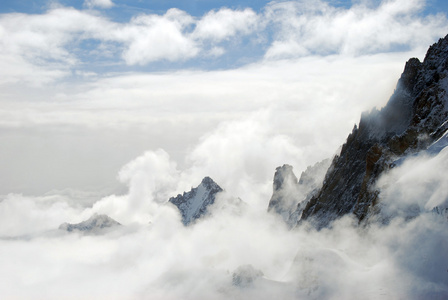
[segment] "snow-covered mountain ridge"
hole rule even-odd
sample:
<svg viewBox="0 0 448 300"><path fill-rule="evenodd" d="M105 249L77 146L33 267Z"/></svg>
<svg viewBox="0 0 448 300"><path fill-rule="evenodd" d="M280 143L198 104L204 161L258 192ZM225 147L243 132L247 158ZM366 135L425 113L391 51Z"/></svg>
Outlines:
<svg viewBox="0 0 448 300"><path fill-rule="evenodd" d="M359 126L355 125L353 130L342 147L340 154L335 157L327 171L322 186L319 190L308 193L308 197L299 194L288 196L301 198L298 202L296 211L300 213L299 222L304 220L312 222L319 228L326 226L334 220L348 214L352 214L360 221L368 219L370 215L377 213L379 209L377 205L381 200L380 190L376 187L376 183L380 176L410 156L422 153L435 155L447 146L446 137L448 126L448 35L430 47L423 62L414 57L406 63L404 71L399 80L395 91L386 106L380 110L375 109L362 114ZM274 182L274 194L271 202L275 200L277 208L281 206L274 197L282 187L276 187ZM283 205L290 200L285 198Z"/></svg>
<svg viewBox="0 0 448 300"><path fill-rule="evenodd" d="M375 188L375 184L380 175L391 167L391 163L398 158L424 150L443 136L447 129L446 122L448 118L448 98L447 94L448 80L448 36L429 48L424 61L420 62L417 58L413 58L408 61L394 93L385 107L379 111L375 109L362 115L359 126L355 126L342 148L340 155L335 157L329 170L326 175L322 189L308 203L302 214L302 220L312 220L320 227L343 215L352 213L361 221L374 212L376 204L381 200L380 191Z"/></svg>
<svg viewBox="0 0 448 300"><path fill-rule="evenodd" d="M185 192L169 199L169 202L173 204L178 208L180 212L182 217L182 221L184 225L188 225L195 220L206 214L207 208L215 202L216 195L224 190L220 186L213 181L210 177L205 177L197 188L192 188L189 192Z"/></svg>

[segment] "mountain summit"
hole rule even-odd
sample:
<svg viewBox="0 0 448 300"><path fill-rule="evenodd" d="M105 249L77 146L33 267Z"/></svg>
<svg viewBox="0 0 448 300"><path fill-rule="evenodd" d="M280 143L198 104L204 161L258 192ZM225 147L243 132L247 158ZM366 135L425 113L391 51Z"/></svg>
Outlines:
<svg viewBox="0 0 448 300"><path fill-rule="evenodd" d="M287 224L291 224L291 216L293 211L295 211L298 204L303 198L300 188L299 183L297 178L293 172L293 167L286 164L281 167L276 168L273 183L273 194L269 202L268 208L268 212L274 212L280 215Z"/></svg>
<svg viewBox="0 0 448 300"><path fill-rule="evenodd" d="M188 192L184 192L183 195L179 194L178 196L170 198L169 201L176 206L179 210L182 216L182 221L184 225L188 225L195 220L206 214L208 206L214 203L217 194L224 190L209 177L205 177L197 188L193 188Z"/></svg>
<svg viewBox="0 0 448 300"><path fill-rule="evenodd" d="M374 186L382 173L395 166L395 162L401 158L426 150L446 133L448 126L448 77L448 36L430 47L423 62L414 57L408 61L400 78L394 93L385 107L380 110L374 109L367 113L362 114L359 126L355 126L352 132L348 137L339 155L334 158L326 174L322 188L308 201L300 219L313 222L318 228L328 225L332 221L346 214L354 214L360 222L377 210L376 205L380 200L380 191Z"/></svg>
<svg viewBox="0 0 448 300"><path fill-rule="evenodd" d="M274 177L273 184L273 193L268 206L268 212L279 214L288 225L291 228L296 225L302 214L303 209L312 196L321 188L325 173L331 163L331 159L326 159L312 166L309 166L301 175L299 181L293 171L293 167L286 164L281 167L277 167Z"/></svg>
<svg viewBox="0 0 448 300"><path fill-rule="evenodd" d="M59 226L59 230L64 230L70 232L74 231L85 232L93 232L95 233L105 229L116 227L121 225L121 224L108 216L103 214L93 214L89 219L82 222L76 224L64 223Z"/></svg>

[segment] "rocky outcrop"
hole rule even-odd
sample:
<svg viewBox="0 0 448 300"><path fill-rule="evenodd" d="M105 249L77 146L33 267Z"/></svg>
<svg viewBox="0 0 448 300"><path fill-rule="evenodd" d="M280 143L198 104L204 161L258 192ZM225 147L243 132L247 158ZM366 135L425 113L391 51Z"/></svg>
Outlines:
<svg viewBox="0 0 448 300"><path fill-rule="evenodd" d="M59 226L59 230L64 230L70 232L77 231L81 232L94 233L98 233L103 230L112 228L121 225L121 224L108 216L103 214L101 215L95 214L87 220L76 224L64 223Z"/></svg>
<svg viewBox="0 0 448 300"><path fill-rule="evenodd" d="M175 197L170 198L169 202L175 205L179 210L181 214L183 224L187 226L194 221L199 218L206 214L209 206L215 203L216 195L224 190L209 177L205 177L197 188L192 188L189 192L185 192Z"/></svg>
<svg viewBox="0 0 448 300"><path fill-rule="evenodd" d="M325 177L322 188L310 199L303 211L301 219L311 221L319 228L327 225L335 219L347 214L353 214L361 221L377 210L376 205L380 199L380 191L375 188L375 183L381 174L394 166L394 162L403 157L426 149L446 132L448 115L448 98L447 94L448 80L448 36L429 48L424 61L420 62L417 58L413 58L408 61L394 93L385 107L379 111L375 109L362 115L359 126L355 126L342 148L340 155L335 157Z"/></svg>
<svg viewBox="0 0 448 300"><path fill-rule="evenodd" d="M287 224L291 224L291 215L296 209L299 202L303 201L303 194L301 191L298 180L293 171L293 167L285 164L281 167L276 168L273 183L273 194L269 202L268 207L268 212L273 212L280 215Z"/></svg>
<svg viewBox="0 0 448 300"><path fill-rule="evenodd" d="M298 180L293 171L293 167L286 164L281 167L276 168L273 183L273 194L268 205L268 212L279 214L290 227L294 227L301 215L307 201L321 186L325 172L328 168L331 161L327 159L317 163L313 166L309 166L301 175L300 180Z"/></svg>

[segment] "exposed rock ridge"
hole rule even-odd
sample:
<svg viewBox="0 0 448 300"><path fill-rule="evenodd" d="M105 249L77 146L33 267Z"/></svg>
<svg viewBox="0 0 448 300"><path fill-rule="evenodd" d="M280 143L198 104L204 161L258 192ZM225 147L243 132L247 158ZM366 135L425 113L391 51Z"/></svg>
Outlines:
<svg viewBox="0 0 448 300"><path fill-rule="evenodd" d="M286 164L281 167L277 167L274 177L273 184L273 193L268 205L268 212L274 212L280 215L286 223L290 224L290 219L293 212L295 211L298 204L303 198L303 194L301 193L299 183L297 178L293 172L293 167Z"/></svg>
<svg viewBox="0 0 448 300"><path fill-rule="evenodd" d="M448 36L429 48L424 61L420 62L417 58L413 58L408 61L394 93L385 107L379 111L375 109L368 113L363 113L358 127L356 125L343 146L340 155L334 158L332 164L325 177L324 184L320 190L307 204L302 214L301 220L310 220L319 228L327 225L335 219L349 213L353 213L361 222L367 215L375 212L376 204L379 200L379 191L374 188L375 183L381 173L393 166L393 162L403 156L423 150L443 135L448 127L446 122L448 115L447 111L448 63Z"/></svg>
<svg viewBox="0 0 448 300"><path fill-rule="evenodd" d="M188 225L195 220L199 218L207 213L207 208L215 202L216 195L224 190L220 186L213 181L210 177L205 177L197 188L192 188L189 192L185 192L169 199L169 201L177 207L181 213L183 225Z"/></svg>
<svg viewBox="0 0 448 300"><path fill-rule="evenodd" d="M322 185L323 177L331 162L329 158L318 163L313 166L309 166L301 175L300 180L298 180L293 171L293 167L286 164L281 167L277 167L274 177L273 184L273 193L268 205L268 212L279 214L290 227L294 227L301 215L306 203Z"/></svg>
<svg viewBox="0 0 448 300"><path fill-rule="evenodd" d="M95 214L87 220L76 224L64 223L59 226L59 230L64 230L70 232L75 231L88 232L92 232L121 225L121 224L108 216L103 214Z"/></svg>

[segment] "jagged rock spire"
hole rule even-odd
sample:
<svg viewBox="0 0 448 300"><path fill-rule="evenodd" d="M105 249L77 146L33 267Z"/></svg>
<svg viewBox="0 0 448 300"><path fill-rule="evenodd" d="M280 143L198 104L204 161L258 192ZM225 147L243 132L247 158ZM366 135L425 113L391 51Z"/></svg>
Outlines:
<svg viewBox="0 0 448 300"><path fill-rule="evenodd" d="M290 227L294 227L297 223L308 200L322 185L323 177L331 162L328 158L312 166L309 166L301 175L298 181L293 171L293 167L286 164L281 167L277 167L274 177L273 184L273 194L268 205L268 212L279 214L288 225Z"/></svg>
<svg viewBox="0 0 448 300"><path fill-rule="evenodd" d="M283 220L288 223L290 216L297 206L297 205L302 198L302 194L299 189L298 179L293 172L293 167L286 164L281 167L277 167L274 177L273 184L273 193L268 205L268 212L274 212L282 216Z"/></svg>
<svg viewBox="0 0 448 300"><path fill-rule="evenodd" d="M178 196L170 198L169 201L173 204L178 208L180 212L182 217L182 221L184 225L188 225L195 220L201 217L207 213L207 208L215 202L216 195L224 190L220 186L213 181L210 177L205 177L201 182L201 184L197 187L192 189L188 192L184 192L183 195L179 194Z"/></svg>

